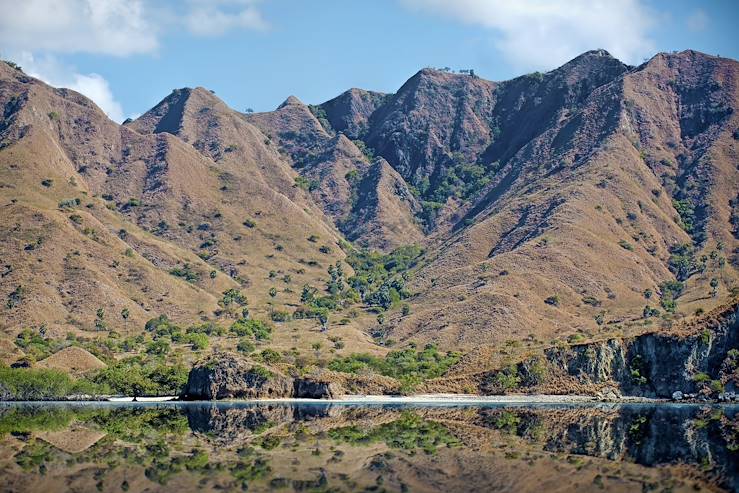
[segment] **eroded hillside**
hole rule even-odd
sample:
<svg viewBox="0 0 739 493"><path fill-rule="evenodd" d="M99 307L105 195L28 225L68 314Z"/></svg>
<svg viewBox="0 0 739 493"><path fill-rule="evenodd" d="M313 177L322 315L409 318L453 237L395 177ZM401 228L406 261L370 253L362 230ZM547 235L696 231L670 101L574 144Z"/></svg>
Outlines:
<svg viewBox="0 0 739 493"><path fill-rule="evenodd" d="M248 319L272 323L271 340L250 341L276 349L287 366L325 365L329 358L361 351L381 355L394 345L437 343L441 349L540 347L607 336L627 337L658 329L668 331L676 321L709 310L738 294L739 138L737 62L691 51L658 55L640 67L629 67L600 50L585 53L556 70L493 83L468 73L421 69L393 95L352 89L325 103L309 106L292 96L272 113L237 113L205 88L178 89L136 120L117 126L86 98L70 90L51 88L5 63L0 64L0 167L2 327L8 362L21 356L14 338L24 328L47 338L64 339L68 333L94 339L141 334L145 322L161 315L208 340L206 347L167 333L146 335L166 339L180 348L195 347L194 359L214 349L232 349L255 331L243 329Z"/></svg>

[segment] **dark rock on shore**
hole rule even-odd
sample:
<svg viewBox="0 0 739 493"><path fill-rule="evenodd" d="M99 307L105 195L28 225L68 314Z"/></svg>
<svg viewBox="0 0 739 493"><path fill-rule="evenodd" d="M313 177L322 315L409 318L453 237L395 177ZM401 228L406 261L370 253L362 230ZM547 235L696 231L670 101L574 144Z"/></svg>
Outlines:
<svg viewBox="0 0 739 493"><path fill-rule="evenodd" d="M233 355L218 354L205 362L195 366L190 371L187 384L182 396L184 400L244 399L255 398L269 398L290 397L292 389L290 379L259 366L254 365Z"/></svg>
<svg viewBox="0 0 739 493"><path fill-rule="evenodd" d="M330 399L337 398L345 393L342 387L339 383L333 382L326 380L321 380L306 378L296 378L293 382L293 397L300 398L325 399Z"/></svg>
<svg viewBox="0 0 739 493"><path fill-rule="evenodd" d="M593 384L616 384L625 395L647 397L670 398L679 390L682 394L697 393L718 393L725 385L729 391L737 385L736 375L730 373L728 366L735 365L732 355L739 346L739 304L733 303L719 317L704 325L702 330L688 334L648 333L633 338L613 339L563 348L551 348L545 352L548 362L556 369L562 370L582 383Z"/></svg>
<svg viewBox="0 0 739 493"><path fill-rule="evenodd" d="M344 388L340 382L325 375L306 376L294 379L281 374L275 370L256 365L241 357L231 354L218 354L205 361L194 366L190 371L187 384L181 398L185 400L245 399L268 398L293 398L329 399L337 398L345 393Z"/></svg>

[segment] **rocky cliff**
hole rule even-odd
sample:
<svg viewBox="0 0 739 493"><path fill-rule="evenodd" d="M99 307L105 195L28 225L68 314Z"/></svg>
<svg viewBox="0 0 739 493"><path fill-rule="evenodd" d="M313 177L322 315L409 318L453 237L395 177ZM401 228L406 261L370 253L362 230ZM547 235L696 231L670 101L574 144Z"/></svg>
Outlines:
<svg viewBox="0 0 739 493"><path fill-rule="evenodd" d="M328 399L341 397L345 392L340 378L332 378L330 373L295 378L287 377L272 369L251 363L246 359L230 354L220 354L194 366L189 373L187 384L181 397L186 400L248 399L281 398L292 397L297 398Z"/></svg>
<svg viewBox="0 0 739 493"><path fill-rule="evenodd" d="M675 392L698 397L717 397L725 392L734 392L739 386L739 301L735 301L682 328L673 332L653 332L630 338L614 338L590 343L545 349L542 356L535 356L505 368L484 374L481 387L484 393L496 393L524 389L554 393L596 393L605 387L617 388L623 395L657 398L671 398Z"/></svg>

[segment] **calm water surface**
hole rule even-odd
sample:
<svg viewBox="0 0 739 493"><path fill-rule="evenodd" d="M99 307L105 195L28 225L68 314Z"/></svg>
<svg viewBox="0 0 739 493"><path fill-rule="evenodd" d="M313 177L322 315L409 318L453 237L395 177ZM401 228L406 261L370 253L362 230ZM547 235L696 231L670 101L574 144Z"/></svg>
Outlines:
<svg viewBox="0 0 739 493"><path fill-rule="evenodd" d="M28 492L251 491L438 491L448 493L460 491L586 491L737 491L739 487L739 406L647 405L406 405L264 404L226 403L111 404L107 403L0 404L0 491Z"/></svg>

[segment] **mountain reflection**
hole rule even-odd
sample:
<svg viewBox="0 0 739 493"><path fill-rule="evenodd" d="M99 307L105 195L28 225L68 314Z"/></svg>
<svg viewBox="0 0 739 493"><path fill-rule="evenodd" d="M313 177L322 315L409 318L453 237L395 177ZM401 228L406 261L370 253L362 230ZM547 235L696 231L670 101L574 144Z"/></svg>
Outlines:
<svg viewBox="0 0 739 493"><path fill-rule="evenodd" d="M546 486L553 491L592 491L593 487L616 491L667 489L674 491L708 488L736 491L739 447L738 406L709 407L660 405L516 406L432 406L300 404L255 404L235 403L182 403L142 405L80 404L4 404L0 406L0 485L1 491L48 491L53 485L76 491L186 491L198 490L389 491L534 491Z"/></svg>

